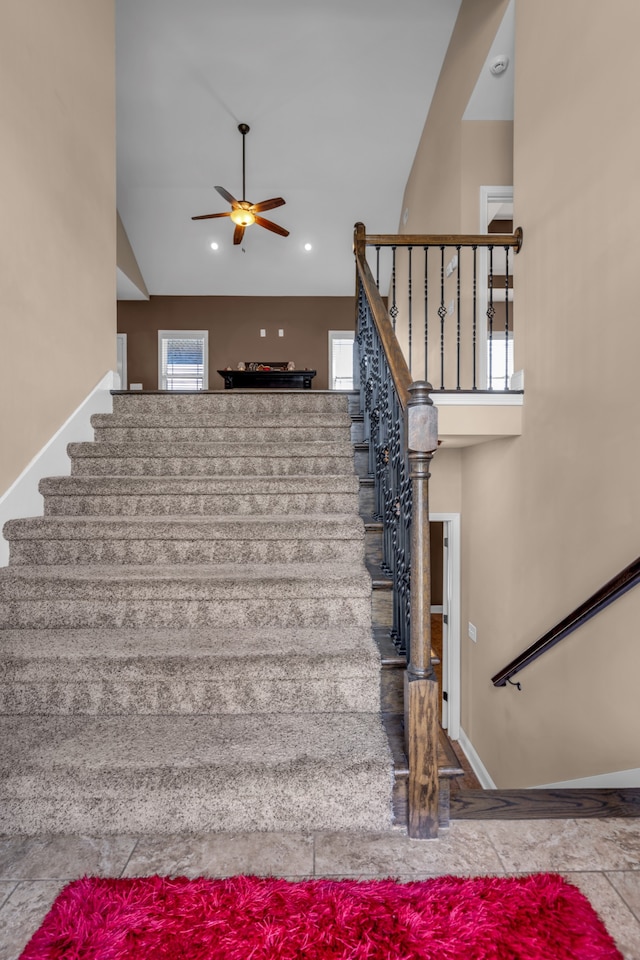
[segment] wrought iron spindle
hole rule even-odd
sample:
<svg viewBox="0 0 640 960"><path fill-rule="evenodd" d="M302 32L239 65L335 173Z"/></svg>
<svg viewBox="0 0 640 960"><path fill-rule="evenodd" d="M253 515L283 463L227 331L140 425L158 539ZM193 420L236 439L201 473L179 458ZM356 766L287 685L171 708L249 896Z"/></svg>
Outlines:
<svg viewBox="0 0 640 960"><path fill-rule="evenodd" d="M412 314L412 248L410 244L408 247L408 365L410 373L412 369L412 323L413 319Z"/></svg>
<svg viewBox="0 0 640 960"><path fill-rule="evenodd" d="M505 246L506 263L505 264L505 362L504 387L505 391L509 391L509 364L508 360L509 352L509 247Z"/></svg>
<svg viewBox="0 0 640 960"><path fill-rule="evenodd" d="M477 245L473 245L473 280L472 303L472 362L473 366L472 389L477 390Z"/></svg>
<svg viewBox="0 0 640 960"><path fill-rule="evenodd" d="M389 313L391 317L394 333L396 329L396 322L398 314L398 310L396 298L396 247L394 244L392 247L392 304Z"/></svg>
<svg viewBox="0 0 640 960"><path fill-rule="evenodd" d="M489 296L489 301L487 310L488 328L488 378L487 389L493 390L492 376L493 354L492 356L493 336L493 323L495 312L493 301L493 252L494 248L491 244L488 248L489 252L489 274L488 278Z"/></svg>
<svg viewBox="0 0 640 960"><path fill-rule="evenodd" d="M445 256L445 246L440 246L441 255L440 278L440 305L438 309L438 315L440 318L440 389L445 390L444 373L444 356L445 328L446 308L444 300L445 274L445 266L444 262Z"/></svg>
<svg viewBox="0 0 640 960"><path fill-rule="evenodd" d="M380 287L380 245L376 245L375 249L376 251L376 285L379 291Z"/></svg>
<svg viewBox="0 0 640 960"><path fill-rule="evenodd" d="M461 390L461 271L461 258L460 254L461 248L458 244L456 248L457 254L457 286L456 290L457 294L457 352L456 356L457 378L456 389Z"/></svg>
<svg viewBox="0 0 640 960"><path fill-rule="evenodd" d="M428 331L429 325L428 302L429 294L428 271L428 256L429 246L423 246L425 259L424 272L424 358L425 380L428 380Z"/></svg>

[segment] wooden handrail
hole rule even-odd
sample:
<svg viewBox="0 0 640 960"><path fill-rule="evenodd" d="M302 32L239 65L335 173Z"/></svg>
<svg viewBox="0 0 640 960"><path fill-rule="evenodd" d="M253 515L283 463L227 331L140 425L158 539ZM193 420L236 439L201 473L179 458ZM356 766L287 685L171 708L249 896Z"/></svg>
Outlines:
<svg viewBox="0 0 640 960"><path fill-rule="evenodd" d="M491 682L496 686L505 687L513 676L542 655L575 630L640 582L640 556L597 591L587 600L545 634L493 677Z"/></svg>
<svg viewBox="0 0 640 960"><path fill-rule="evenodd" d="M394 332L385 306L366 259L365 229L364 224L358 222L355 226L354 248L357 270L371 308L373 319L387 357L402 409L406 410L410 396L409 389L412 379L406 360Z"/></svg>
<svg viewBox="0 0 640 960"><path fill-rule="evenodd" d="M478 235L468 234L437 234L369 235L365 234L364 239L365 245L374 246L434 246L487 247L491 246L498 247L512 246L517 254L521 251L523 240L523 228L517 227L513 234L482 234Z"/></svg>

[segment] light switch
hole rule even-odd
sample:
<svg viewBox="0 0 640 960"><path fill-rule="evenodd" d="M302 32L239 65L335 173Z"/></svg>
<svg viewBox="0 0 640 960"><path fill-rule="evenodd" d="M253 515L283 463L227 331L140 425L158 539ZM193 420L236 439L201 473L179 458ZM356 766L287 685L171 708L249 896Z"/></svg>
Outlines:
<svg viewBox="0 0 640 960"><path fill-rule="evenodd" d="M474 643L477 642L477 633L476 626L470 622L468 622L468 633L469 637Z"/></svg>
<svg viewBox="0 0 640 960"><path fill-rule="evenodd" d="M280 337L284 337L284 331L283 329L279 329L278 332L278 336Z"/></svg>
<svg viewBox="0 0 640 960"><path fill-rule="evenodd" d="M266 337L266 329L260 329L260 337Z"/></svg>

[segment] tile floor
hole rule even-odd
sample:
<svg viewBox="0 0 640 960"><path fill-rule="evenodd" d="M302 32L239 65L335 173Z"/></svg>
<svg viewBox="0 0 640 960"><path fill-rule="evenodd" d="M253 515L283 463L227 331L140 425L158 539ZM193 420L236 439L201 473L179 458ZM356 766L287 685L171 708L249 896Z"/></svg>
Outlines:
<svg viewBox="0 0 640 960"><path fill-rule="evenodd" d="M63 884L84 874L129 877L156 873L193 876L223 876L242 872L291 878L328 877L420 879L443 874L504 874L539 871L560 872L585 893L617 942L626 960L640 960L640 820L613 819L605 820L497 821L457 821L436 841L410 841L399 829L385 834L215 834L193 837L148 837L0 838L0 960L17 958Z"/></svg>

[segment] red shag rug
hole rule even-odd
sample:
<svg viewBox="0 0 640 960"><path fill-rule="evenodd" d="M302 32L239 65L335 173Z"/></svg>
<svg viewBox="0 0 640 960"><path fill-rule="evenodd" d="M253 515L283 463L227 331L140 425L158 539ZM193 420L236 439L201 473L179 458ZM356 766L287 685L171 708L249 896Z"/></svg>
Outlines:
<svg viewBox="0 0 640 960"><path fill-rule="evenodd" d="M622 960L622 956L584 895L556 875L540 874L517 878L471 878L443 877L403 884L384 879L369 882L316 880L293 883L279 879L238 876L222 880L153 877L130 879L83 878L68 885L57 898L49 914L21 955L21 960L219 960L427 960Z"/></svg>

